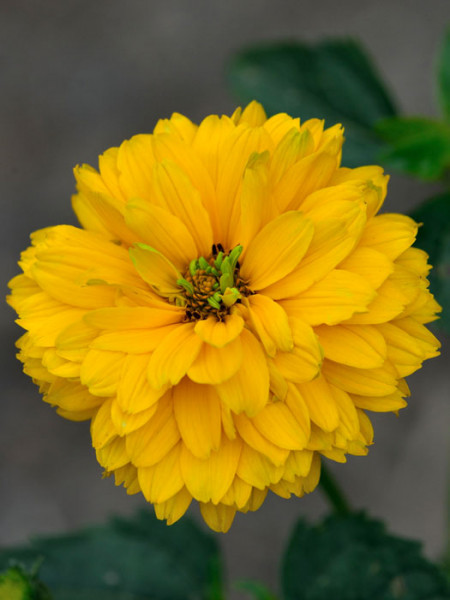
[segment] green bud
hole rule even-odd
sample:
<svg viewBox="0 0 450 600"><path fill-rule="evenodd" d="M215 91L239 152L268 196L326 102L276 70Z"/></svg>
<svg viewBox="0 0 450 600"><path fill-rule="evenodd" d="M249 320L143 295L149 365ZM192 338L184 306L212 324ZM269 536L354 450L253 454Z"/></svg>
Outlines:
<svg viewBox="0 0 450 600"><path fill-rule="evenodd" d="M194 288L192 284L185 279L183 278L179 278L181 279L177 279L176 284L182 287L192 296L194 292Z"/></svg>
<svg viewBox="0 0 450 600"><path fill-rule="evenodd" d="M208 300L209 305L216 309L220 309L221 307L218 301L213 297L209 297Z"/></svg>
<svg viewBox="0 0 450 600"><path fill-rule="evenodd" d="M215 267L220 270L222 262L223 258L223 253L224 252L220 251L217 256L214 262Z"/></svg>
<svg viewBox="0 0 450 600"><path fill-rule="evenodd" d="M194 277L198 269L197 260L195 259L191 261L189 265L189 270L192 277Z"/></svg>
<svg viewBox="0 0 450 600"><path fill-rule="evenodd" d="M209 264L204 257L200 257L198 260L199 265L201 269L205 270L210 266Z"/></svg>
<svg viewBox="0 0 450 600"><path fill-rule="evenodd" d="M221 270L223 274L224 274L228 273L232 275L234 270L231 264L230 258L231 257L227 256L223 259L221 266Z"/></svg>
<svg viewBox="0 0 450 600"><path fill-rule="evenodd" d="M222 293L224 293L227 288L232 287L233 287L234 282L232 274L228 273L224 273L220 278L219 283L220 281L220 288Z"/></svg>
<svg viewBox="0 0 450 600"><path fill-rule="evenodd" d="M231 265L233 270L233 272L235 268L239 258L243 250L243 246L241 245L237 245L231 252L229 256L231 263Z"/></svg>
<svg viewBox="0 0 450 600"><path fill-rule="evenodd" d="M241 298L241 294L238 290L238 289L234 287L230 288L228 287L225 291L222 296L222 301L225 305L228 308L234 304L235 304L237 300Z"/></svg>

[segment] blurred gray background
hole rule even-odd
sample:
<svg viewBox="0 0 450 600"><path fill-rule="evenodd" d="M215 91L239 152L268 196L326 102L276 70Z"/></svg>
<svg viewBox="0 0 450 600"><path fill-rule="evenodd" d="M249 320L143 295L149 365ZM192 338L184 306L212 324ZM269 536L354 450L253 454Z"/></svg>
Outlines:
<svg viewBox="0 0 450 600"><path fill-rule="evenodd" d="M0 270L5 294L7 280L17 273L17 254L28 245L28 234L39 227L63 223L76 224L69 204L74 188L72 166L84 162L95 165L99 153L136 133L151 131L157 119L178 110L196 121L210 113L230 113L236 105L225 84L224 68L232 52L261 40L299 39L314 41L328 35L355 35L366 45L405 113L436 115L432 86L434 56L450 15L449 0L366 1L358 0L230 0L223 2L212 0L53 0L0 0L0 169L1 201ZM0 305L2 379L0 417L0 544L19 543L40 532L58 532L105 519L111 513L128 514L146 502L139 496L129 497L109 480L103 480L89 441L88 425L63 421L44 403L14 357L14 341L20 333L11 310ZM367 458L351 458L347 464L331 466L354 505L388 521L390 531L424 541L426 554L436 559L445 547L448 470L449 394L448 357L431 360L420 373L410 378L413 394L409 406L398 419L392 414L374 417L376 440ZM316 519L328 508L319 490L306 498L287 501L272 496L258 512L238 517L228 535L219 537L227 560L228 579L260 577L276 590L278 561L293 522L301 515ZM394 175L390 187L388 211L407 210L439 189Z"/></svg>

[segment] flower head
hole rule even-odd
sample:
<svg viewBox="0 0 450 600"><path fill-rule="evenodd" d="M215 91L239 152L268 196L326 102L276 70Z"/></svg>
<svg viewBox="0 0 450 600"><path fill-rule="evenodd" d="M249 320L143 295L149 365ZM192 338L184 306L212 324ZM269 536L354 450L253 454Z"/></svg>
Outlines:
<svg viewBox="0 0 450 600"><path fill-rule="evenodd" d="M425 359L438 355L439 343L423 324L433 320L440 309L427 288L427 255L412 246L418 226L408 217L395 214L378 214L386 194L387 178L378 166L349 169L340 166L343 131L339 125L324 130L324 121L313 119L303 123L282 113L267 119L261 106L254 102L229 117L208 116L198 127L179 113L157 123L153 134L136 136L99 156L99 172L87 165L75 168L78 190L72 204L83 229L62 225L35 232L19 263L24 272L12 280L9 301L19 314L19 324L28 331L17 341L24 369L39 385L47 403L56 406L59 414L73 420L91 419L92 439L100 465L131 493L141 492L154 505L157 516L171 523L182 517L192 499L198 500L205 521L215 530L227 531L237 511L257 510L269 490L285 498L312 491L319 480L321 455L343 463L347 454L365 455L374 435L366 411L399 411L409 393L404 377L417 370Z"/></svg>

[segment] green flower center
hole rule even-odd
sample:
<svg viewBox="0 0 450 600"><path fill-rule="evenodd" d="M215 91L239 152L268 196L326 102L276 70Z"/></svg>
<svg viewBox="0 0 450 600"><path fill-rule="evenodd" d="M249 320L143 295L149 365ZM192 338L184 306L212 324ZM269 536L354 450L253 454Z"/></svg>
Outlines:
<svg viewBox="0 0 450 600"><path fill-rule="evenodd" d="M240 245L235 247L229 253L225 253L221 244L212 246L212 255L208 258L202 257L192 260L183 278L177 279L177 284L183 289L183 293L177 299L177 304L186 308L186 321L194 321L208 318L210 316L214 316L219 320L223 320L235 303L240 302L242 297L252 293L245 282L241 278L239 272L239 258L244 248Z"/></svg>

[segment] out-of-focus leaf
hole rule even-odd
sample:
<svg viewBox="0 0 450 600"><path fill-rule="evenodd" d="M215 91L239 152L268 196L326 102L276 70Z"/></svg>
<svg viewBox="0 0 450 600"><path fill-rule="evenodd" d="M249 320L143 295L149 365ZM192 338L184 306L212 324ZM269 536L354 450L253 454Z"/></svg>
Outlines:
<svg viewBox="0 0 450 600"><path fill-rule="evenodd" d="M235 582L234 587L237 589L242 590L249 593L255 600L277 600L276 598L262 583L254 581L248 580L242 580Z"/></svg>
<svg viewBox="0 0 450 600"><path fill-rule="evenodd" d="M128 520L116 518L105 525L58 537L36 539L29 547L16 548L0 551L0 569L7 567L12 558L30 566L39 557L44 558L39 575L56 600L210 600L221 597L219 552L214 538L187 519L170 527L159 521L147 512L143 512Z"/></svg>
<svg viewBox="0 0 450 600"><path fill-rule="evenodd" d="M394 104L370 59L358 43L348 39L334 39L311 46L300 43L284 43L251 48L238 53L230 63L229 76L231 88L241 102L246 103L254 99L262 103L269 115L284 111L295 117L299 116L303 121L310 118L324 118L328 127L341 122L345 128L346 141L343 153L343 164L350 167L373 163L382 145L379 138L373 133L372 127L379 119L396 115Z"/></svg>
<svg viewBox="0 0 450 600"><path fill-rule="evenodd" d="M303 522L298 523L288 547L283 566L283 587L285 600L328 600L332 599L347 600L449 600L450 590L441 571L421 555L420 544L389 535L381 522L371 520L363 514L346 516L330 516L322 524L313 527Z"/></svg>
<svg viewBox="0 0 450 600"><path fill-rule="evenodd" d="M414 175L425 180L436 180L441 178L446 170L450 167L450 126L445 123L417 117L410 118L394 118L384 119L376 125L376 130L392 147L381 154L379 160L385 165L390 168Z"/></svg>
<svg viewBox="0 0 450 600"><path fill-rule="evenodd" d="M38 580L37 576L34 572L28 573L20 565L10 567L7 571L0 573L0 600L51 600L51 597L46 587Z"/></svg>
<svg viewBox="0 0 450 600"><path fill-rule="evenodd" d="M430 257L430 262L434 267L429 275L431 291L435 294L437 301L444 307L438 325L450 333L450 193L446 193L430 199L418 207L411 215L416 221L423 224L419 229L416 245L426 251Z"/></svg>
<svg viewBox="0 0 450 600"><path fill-rule="evenodd" d="M438 62L438 95L441 107L444 115L447 120L450 121L450 27L448 27L444 36Z"/></svg>

